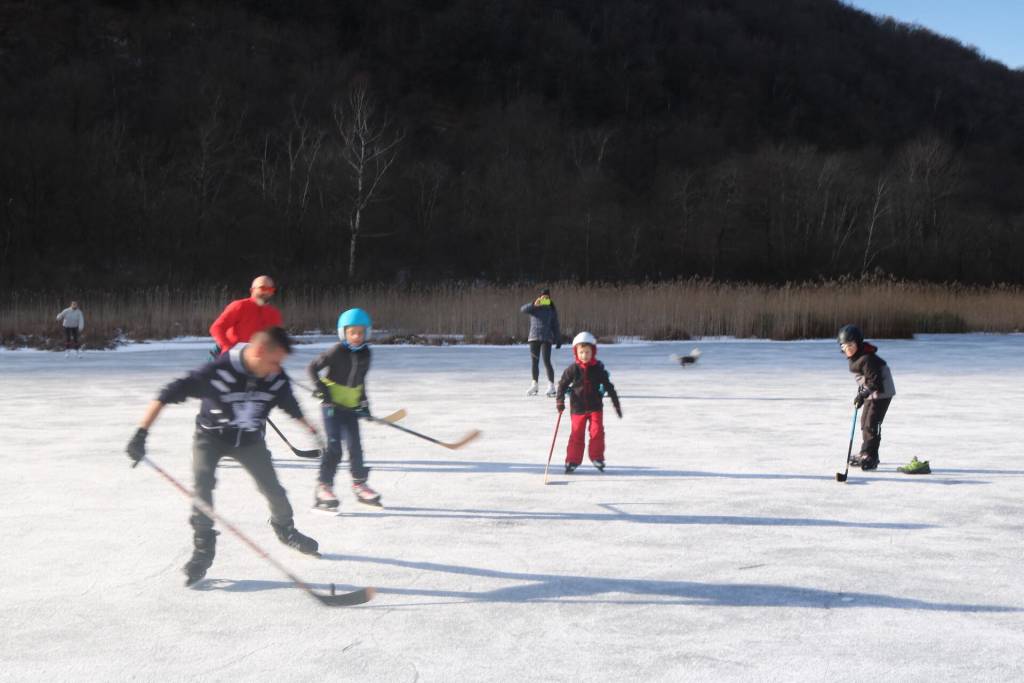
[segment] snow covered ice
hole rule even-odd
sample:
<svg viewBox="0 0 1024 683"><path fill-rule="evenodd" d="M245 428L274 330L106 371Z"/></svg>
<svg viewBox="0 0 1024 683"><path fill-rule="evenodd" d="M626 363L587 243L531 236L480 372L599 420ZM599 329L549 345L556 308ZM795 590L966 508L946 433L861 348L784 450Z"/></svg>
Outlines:
<svg viewBox="0 0 1024 683"><path fill-rule="evenodd" d="M319 540L324 559L304 557L279 544L267 523L268 511L247 475L229 461L219 469L216 508L301 577L320 589L376 586L379 596L364 607L328 609L318 605L222 528L215 564L196 589L182 587L191 544L187 501L147 467L132 468L123 450L148 402L164 383L206 360L207 343L137 346L130 352L88 352L79 360L38 352L0 353L0 520L5 548L0 557L0 680L382 680L386 681L1019 680L1024 676L1024 539L1021 407L1024 403L1024 336L967 335L878 342L899 390L886 420L878 472L851 471L846 485L833 478L844 466L855 384L834 342L703 341L701 363L683 369L668 356L689 351L692 343L605 345L599 350L622 397L623 421L606 409L608 471L601 475L586 461L575 476L561 474L568 428L564 419L552 465L552 485L541 485L556 414L552 398L526 398L530 363L526 347L377 347L367 389L375 412L408 409L404 425L447 440L479 427L484 436L461 451L448 451L383 426L363 425L366 457L386 509L358 505L348 488L347 461L338 474L341 514L335 518L311 511L316 462L296 459L273 433L267 435L301 531ZM197 402L168 407L148 438L151 458L190 485L190 439ZM306 363L325 345L301 346L287 367L302 382ZM895 472L913 456L932 461L933 475L913 477ZM313 447L280 410L275 420L299 447ZM297 391L308 416L320 421L313 398ZM571 351L554 352L557 373L568 363Z"/></svg>

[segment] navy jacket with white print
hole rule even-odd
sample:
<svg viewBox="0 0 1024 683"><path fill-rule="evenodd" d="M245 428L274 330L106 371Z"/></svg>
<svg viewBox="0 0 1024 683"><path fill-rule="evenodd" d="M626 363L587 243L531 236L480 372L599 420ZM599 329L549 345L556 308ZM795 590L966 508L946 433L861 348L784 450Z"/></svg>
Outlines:
<svg viewBox="0 0 1024 683"><path fill-rule="evenodd" d="M202 402L196 421L197 429L214 434L236 446L248 445L263 440L269 413L275 407L279 407L296 420L304 416L292 392L290 379L284 371L261 378L248 372L243 366L241 354L246 345L240 344L213 361L168 384L159 394L158 400L166 404L180 403L189 398L199 398Z"/></svg>

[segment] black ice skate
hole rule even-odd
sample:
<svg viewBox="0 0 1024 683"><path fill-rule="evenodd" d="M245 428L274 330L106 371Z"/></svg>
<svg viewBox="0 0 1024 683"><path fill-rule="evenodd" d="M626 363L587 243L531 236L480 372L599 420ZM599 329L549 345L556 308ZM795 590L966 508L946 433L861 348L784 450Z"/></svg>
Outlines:
<svg viewBox="0 0 1024 683"><path fill-rule="evenodd" d="M211 530L206 531L196 531L194 535L194 549L192 557L183 568L187 578L184 586L191 586L205 577L207 571L211 566L215 556L216 536L218 532Z"/></svg>
<svg viewBox="0 0 1024 683"><path fill-rule="evenodd" d="M869 454L861 454L858 461L860 468L865 471L876 470L879 464L879 460L877 456L873 456Z"/></svg>
<svg viewBox="0 0 1024 683"><path fill-rule="evenodd" d="M579 465L575 463L566 463L565 468L565 473L570 474L574 472Z"/></svg>
<svg viewBox="0 0 1024 683"><path fill-rule="evenodd" d="M293 524L289 524L286 526L276 524L271 521L271 525L280 541L284 544L302 553L314 556L319 557L318 546L317 541L302 534L296 530Z"/></svg>
<svg viewBox="0 0 1024 683"><path fill-rule="evenodd" d="M593 465L600 471L603 472L605 468L605 461L603 460L595 460L597 461L593 461Z"/></svg>

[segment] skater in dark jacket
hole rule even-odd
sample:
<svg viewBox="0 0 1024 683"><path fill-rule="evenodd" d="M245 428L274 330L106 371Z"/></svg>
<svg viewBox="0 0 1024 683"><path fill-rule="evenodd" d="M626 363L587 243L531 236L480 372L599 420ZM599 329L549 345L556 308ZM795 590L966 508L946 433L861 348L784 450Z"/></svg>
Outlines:
<svg viewBox="0 0 1024 683"><path fill-rule="evenodd" d="M585 439L589 424L589 459L602 472L605 466L604 453L605 449L603 419L603 396L606 392L610 397L618 417L623 417L618 396L604 365L596 359L597 346L595 337L588 332L582 332L573 339L573 350L575 362L564 371L557 388L556 407L560 414L565 410L565 394L570 391L571 433L566 455L565 472L570 474L582 463Z"/></svg>
<svg viewBox="0 0 1024 683"><path fill-rule="evenodd" d="M838 339L842 353L849 359L849 370L856 375L858 390L853 403L862 410L861 416L862 442L859 454L851 457L851 464L866 470L875 470L879 463L879 449L881 438L881 426L895 393L895 389L892 374L886 362L877 355L877 347L865 341L861 330L854 325L847 325L839 330Z"/></svg>
<svg viewBox="0 0 1024 683"><path fill-rule="evenodd" d="M369 468L364 465L358 418L370 415L365 383L371 360L371 351L366 341L372 322L369 315L360 308L344 311L338 319L338 332L341 342L310 363L308 371L323 402L322 409L328 448L322 453L314 500L316 509L337 510L339 502L333 489L335 476L342 457L342 440L349 453L352 490L358 501L373 505L380 505L380 495L367 485Z"/></svg>
<svg viewBox="0 0 1024 683"><path fill-rule="evenodd" d="M193 465L195 496L212 507L216 468L222 458L231 456L253 477L259 490L269 503L272 527L281 542L303 553L317 555L318 546L316 541L298 532L294 526L292 508L274 470L270 453L264 442L267 416L274 407L279 407L302 424L319 440L315 428L306 421L292 392L290 380L280 365L291 350L291 342L283 329L275 327L254 334L248 344L237 345L216 360L167 385L152 403L127 447L128 456L137 463L146 455L145 443L148 431L166 404L180 403L188 398L202 399L193 440ZM194 553L183 569L187 576L186 586L203 578L214 560L216 536L214 521L194 507L190 519L194 532Z"/></svg>
<svg viewBox="0 0 1024 683"><path fill-rule="evenodd" d="M538 395L539 361L543 358L548 381L548 387L546 395L550 397L555 395L554 372L551 360L551 348L553 344L557 350L561 348L561 334L557 309L551 299L550 290L545 288L532 304L526 304L521 307L521 312L531 316L531 321L528 339L531 356L532 383L528 391L529 396Z"/></svg>

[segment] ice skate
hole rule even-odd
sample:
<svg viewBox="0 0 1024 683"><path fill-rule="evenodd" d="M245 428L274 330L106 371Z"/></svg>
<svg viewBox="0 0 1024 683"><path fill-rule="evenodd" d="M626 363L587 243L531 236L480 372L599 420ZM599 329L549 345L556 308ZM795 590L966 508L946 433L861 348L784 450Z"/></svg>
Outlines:
<svg viewBox="0 0 1024 683"><path fill-rule="evenodd" d="M574 472L579 465L575 463L565 463L565 474L570 474Z"/></svg>
<svg viewBox="0 0 1024 683"><path fill-rule="evenodd" d="M538 381L533 381L530 387L527 392L527 396L536 396L538 393Z"/></svg>
<svg viewBox="0 0 1024 683"><path fill-rule="evenodd" d="M217 531L210 530L208 531L196 531L194 535L194 549L192 557L183 568L186 578L185 586L192 586L206 576L207 571L212 564L215 554L216 539Z"/></svg>
<svg viewBox="0 0 1024 683"><path fill-rule="evenodd" d="M314 498L314 510L329 512L336 512L340 505L340 501L334 493L331 485L322 483L318 483L315 489Z"/></svg>
<svg viewBox="0 0 1024 683"><path fill-rule="evenodd" d="M868 454L861 454L859 457L859 467L864 471L868 471L877 469L879 462L878 456L872 456Z"/></svg>
<svg viewBox="0 0 1024 683"><path fill-rule="evenodd" d="M302 553L319 557L318 544L315 540L297 531L293 524L283 525L279 525L271 522L272 527L279 540L284 544Z"/></svg>
<svg viewBox="0 0 1024 683"><path fill-rule="evenodd" d="M603 460L594 460L593 464L599 471L603 472L605 468L605 461Z"/></svg>
<svg viewBox="0 0 1024 683"><path fill-rule="evenodd" d="M553 382L549 382L546 394L547 397L555 397L557 392L555 386Z"/></svg>
<svg viewBox="0 0 1024 683"><path fill-rule="evenodd" d="M375 491L371 488L363 481L355 480L352 485L353 492L357 500L361 503L373 506L382 507L380 500L380 494Z"/></svg>

